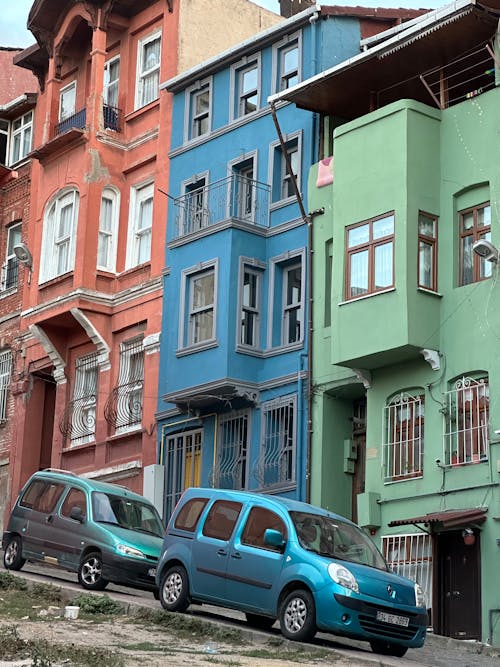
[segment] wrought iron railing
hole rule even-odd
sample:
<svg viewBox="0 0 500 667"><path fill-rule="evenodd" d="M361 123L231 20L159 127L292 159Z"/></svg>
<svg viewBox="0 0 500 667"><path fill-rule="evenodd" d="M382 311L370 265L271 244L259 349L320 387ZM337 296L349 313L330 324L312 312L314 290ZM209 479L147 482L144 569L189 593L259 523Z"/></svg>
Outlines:
<svg viewBox="0 0 500 667"><path fill-rule="evenodd" d="M17 287L18 283L19 264L17 259L11 259L2 265L1 269L0 282L0 291L5 291L13 289Z"/></svg>
<svg viewBox="0 0 500 667"><path fill-rule="evenodd" d="M143 383L142 379L123 384L115 386L110 395L106 403L104 410L104 416L107 422L118 431L127 430L142 423Z"/></svg>
<svg viewBox="0 0 500 667"><path fill-rule="evenodd" d="M60 422L59 427L65 441L69 440L72 445L92 441L95 437L96 412L97 396L93 394L70 401L67 405Z"/></svg>
<svg viewBox="0 0 500 667"><path fill-rule="evenodd" d="M122 110L116 107L110 105L104 104L103 107L103 112L104 128L113 130L121 133L122 117Z"/></svg>
<svg viewBox="0 0 500 667"><path fill-rule="evenodd" d="M203 229L220 222L233 220L263 227L268 227L269 220L270 185L234 174L204 187L195 189L188 192L174 201L177 208L176 223L176 236L181 237Z"/></svg>
<svg viewBox="0 0 500 667"><path fill-rule="evenodd" d="M55 130L55 135L58 136L74 128L79 129L84 129L86 125L86 109L84 108L62 120L56 125Z"/></svg>

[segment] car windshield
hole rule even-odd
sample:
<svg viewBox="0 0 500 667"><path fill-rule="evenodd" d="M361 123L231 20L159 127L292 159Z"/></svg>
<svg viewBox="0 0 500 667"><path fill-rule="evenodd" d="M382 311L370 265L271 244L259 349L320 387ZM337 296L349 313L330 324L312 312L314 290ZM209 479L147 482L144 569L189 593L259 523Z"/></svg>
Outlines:
<svg viewBox="0 0 500 667"><path fill-rule="evenodd" d="M152 505L145 503L136 500L115 495L111 493L97 492L92 492L92 499L93 517L96 522L116 524L124 528L149 533L160 537L164 537L164 530L159 516L156 510Z"/></svg>
<svg viewBox="0 0 500 667"><path fill-rule="evenodd" d="M327 557L370 566L382 570L388 570L385 560L369 537L359 528L355 525L342 520L318 514L290 511L299 542L303 548Z"/></svg>

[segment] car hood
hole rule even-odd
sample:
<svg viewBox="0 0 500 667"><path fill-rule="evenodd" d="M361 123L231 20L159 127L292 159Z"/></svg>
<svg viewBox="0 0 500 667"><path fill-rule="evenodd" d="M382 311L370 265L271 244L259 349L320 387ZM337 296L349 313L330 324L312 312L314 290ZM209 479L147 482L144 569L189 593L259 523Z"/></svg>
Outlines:
<svg viewBox="0 0 500 667"><path fill-rule="evenodd" d="M414 582L392 572L379 570L368 566L350 563L345 563L345 565L353 574L356 578L359 588L360 593L388 603L411 606L415 606L415 599Z"/></svg>

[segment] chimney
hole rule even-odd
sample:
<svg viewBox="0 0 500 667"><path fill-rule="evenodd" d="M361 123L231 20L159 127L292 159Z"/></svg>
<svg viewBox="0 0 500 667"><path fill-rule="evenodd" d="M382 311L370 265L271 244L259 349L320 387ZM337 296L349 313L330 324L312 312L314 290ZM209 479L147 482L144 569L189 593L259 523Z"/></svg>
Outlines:
<svg viewBox="0 0 500 667"><path fill-rule="evenodd" d="M316 4L316 0L279 0L280 8L280 12L281 16L285 18L289 18L294 15Z"/></svg>

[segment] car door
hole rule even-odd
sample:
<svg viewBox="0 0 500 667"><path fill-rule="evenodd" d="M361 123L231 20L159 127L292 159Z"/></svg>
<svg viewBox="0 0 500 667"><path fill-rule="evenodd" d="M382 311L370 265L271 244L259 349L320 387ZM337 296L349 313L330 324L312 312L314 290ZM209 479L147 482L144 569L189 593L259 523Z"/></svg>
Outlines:
<svg viewBox="0 0 500 667"><path fill-rule="evenodd" d="M220 499L215 501L210 508L203 523L199 526L197 534L193 544L192 552L190 588L193 596L216 602L222 602L225 598L226 573L232 536L242 509L242 503L233 501Z"/></svg>
<svg viewBox="0 0 500 667"><path fill-rule="evenodd" d="M26 511L23 515L20 531L22 536L24 554L28 557L45 560L51 563L55 563L55 554L52 525L55 509L65 488L65 484L46 480L37 479L30 484L20 500L19 507Z"/></svg>
<svg viewBox="0 0 500 667"><path fill-rule="evenodd" d="M237 530L230 550L226 576L226 600L231 603L243 609L273 614L276 610L280 584L280 577L285 557L282 549L265 544L264 537L266 529L272 529L280 531L284 539L287 540L287 530L285 522L277 513L254 503L249 509L239 530Z"/></svg>
<svg viewBox="0 0 500 667"><path fill-rule="evenodd" d="M76 570L78 566L82 549L85 542L83 533L85 524L88 517L88 510L86 494L83 490L75 487L70 487L63 500L59 511L54 514L52 521L53 535L53 539L55 554L60 564L71 570ZM81 511L82 521L71 518L71 511L74 507L78 507Z"/></svg>

